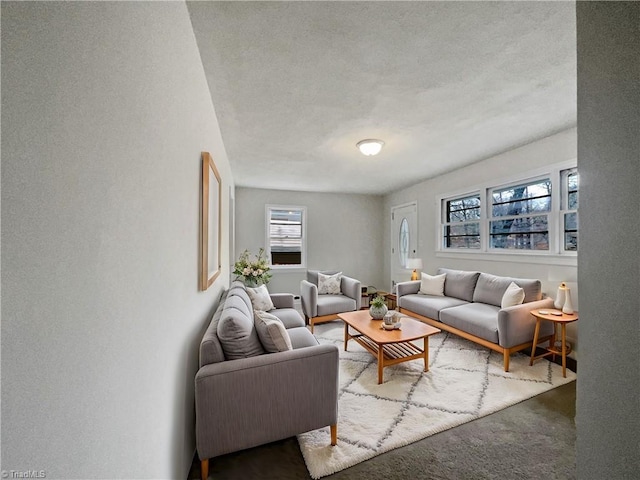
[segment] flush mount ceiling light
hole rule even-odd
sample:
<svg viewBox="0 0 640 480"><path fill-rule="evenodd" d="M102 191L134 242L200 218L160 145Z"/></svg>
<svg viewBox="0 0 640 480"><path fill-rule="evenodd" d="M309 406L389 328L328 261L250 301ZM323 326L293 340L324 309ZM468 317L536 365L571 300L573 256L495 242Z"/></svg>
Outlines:
<svg viewBox="0 0 640 480"><path fill-rule="evenodd" d="M361 153L367 156L371 156L376 155L380 152L384 143L382 140L372 139L366 139L357 143L356 147L357 146Z"/></svg>

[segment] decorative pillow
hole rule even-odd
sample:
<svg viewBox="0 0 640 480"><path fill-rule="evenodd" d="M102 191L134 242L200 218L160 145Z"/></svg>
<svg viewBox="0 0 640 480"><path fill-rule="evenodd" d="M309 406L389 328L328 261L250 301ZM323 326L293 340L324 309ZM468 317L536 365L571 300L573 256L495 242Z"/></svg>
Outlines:
<svg viewBox="0 0 640 480"><path fill-rule="evenodd" d="M421 284L419 293L424 294L438 296L444 296L444 290L446 275L445 273L439 275L433 276L429 275L425 273L421 273Z"/></svg>
<svg viewBox="0 0 640 480"><path fill-rule="evenodd" d="M269 311L275 309L275 307L272 301L266 285L261 285L256 288L247 287L246 289L249 296L251 300L252 306L254 310Z"/></svg>
<svg viewBox="0 0 640 480"><path fill-rule="evenodd" d="M525 296L524 289L519 287L515 282L511 282L503 295L501 302L501 308L506 308L512 306L519 305L523 303Z"/></svg>
<svg viewBox="0 0 640 480"><path fill-rule="evenodd" d="M265 350L270 353L292 350L292 344L289 336L282 322L275 316L265 311L255 310L254 313L255 324L258 336Z"/></svg>
<svg viewBox="0 0 640 480"><path fill-rule="evenodd" d="M326 275L318 272L318 294L340 294L341 290L340 288L341 284L342 272L339 272L333 275Z"/></svg>

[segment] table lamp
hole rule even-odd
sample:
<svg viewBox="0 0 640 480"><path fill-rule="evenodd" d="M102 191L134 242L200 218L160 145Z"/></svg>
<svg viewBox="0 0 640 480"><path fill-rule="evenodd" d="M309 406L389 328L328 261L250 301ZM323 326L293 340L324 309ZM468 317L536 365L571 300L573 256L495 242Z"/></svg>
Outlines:
<svg viewBox="0 0 640 480"><path fill-rule="evenodd" d="M406 268L414 270L412 272L411 280L417 280L419 279L418 275L417 270L421 270L423 267L422 259L418 258L409 258L406 263Z"/></svg>

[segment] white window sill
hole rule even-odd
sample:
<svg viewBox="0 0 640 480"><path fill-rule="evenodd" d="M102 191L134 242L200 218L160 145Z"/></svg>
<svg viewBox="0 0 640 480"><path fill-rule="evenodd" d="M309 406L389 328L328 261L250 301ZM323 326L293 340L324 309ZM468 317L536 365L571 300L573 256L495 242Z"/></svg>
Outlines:
<svg viewBox="0 0 640 480"><path fill-rule="evenodd" d="M509 252L499 253L491 253L479 251L475 252L465 251L436 251L436 257L441 258L452 258L472 260L503 261L502 262L537 264L560 265L573 266L577 267L577 255L567 254L552 254L518 253Z"/></svg>
<svg viewBox="0 0 640 480"><path fill-rule="evenodd" d="M270 266L271 271L281 273L298 273L305 272L307 271L306 267L302 266L286 266L279 265L275 266Z"/></svg>

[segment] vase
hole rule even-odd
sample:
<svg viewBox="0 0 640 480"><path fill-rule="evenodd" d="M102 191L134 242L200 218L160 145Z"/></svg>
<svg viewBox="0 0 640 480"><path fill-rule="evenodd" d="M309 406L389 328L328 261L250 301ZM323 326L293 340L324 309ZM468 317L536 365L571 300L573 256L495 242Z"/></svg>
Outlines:
<svg viewBox="0 0 640 480"><path fill-rule="evenodd" d="M247 277L244 281L245 286L251 288L256 288L258 287L258 283L256 280L248 278Z"/></svg>
<svg viewBox="0 0 640 480"><path fill-rule="evenodd" d="M386 305L382 305L381 307L376 307L372 305L369 309L370 316L374 319L377 320L383 319L384 315L387 313L388 309Z"/></svg>
<svg viewBox="0 0 640 480"><path fill-rule="evenodd" d="M566 285L563 281L559 286L558 290L554 305L556 309L562 309L564 305L565 301L566 293Z"/></svg>
<svg viewBox="0 0 640 480"><path fill-rule="evenodd" d="M567 288L565 288L565 300L564 304L562 308L562 312L566 314L573 314L574 310L573 309L572 301L571 300L570 290L567 286Z"/></svg>

